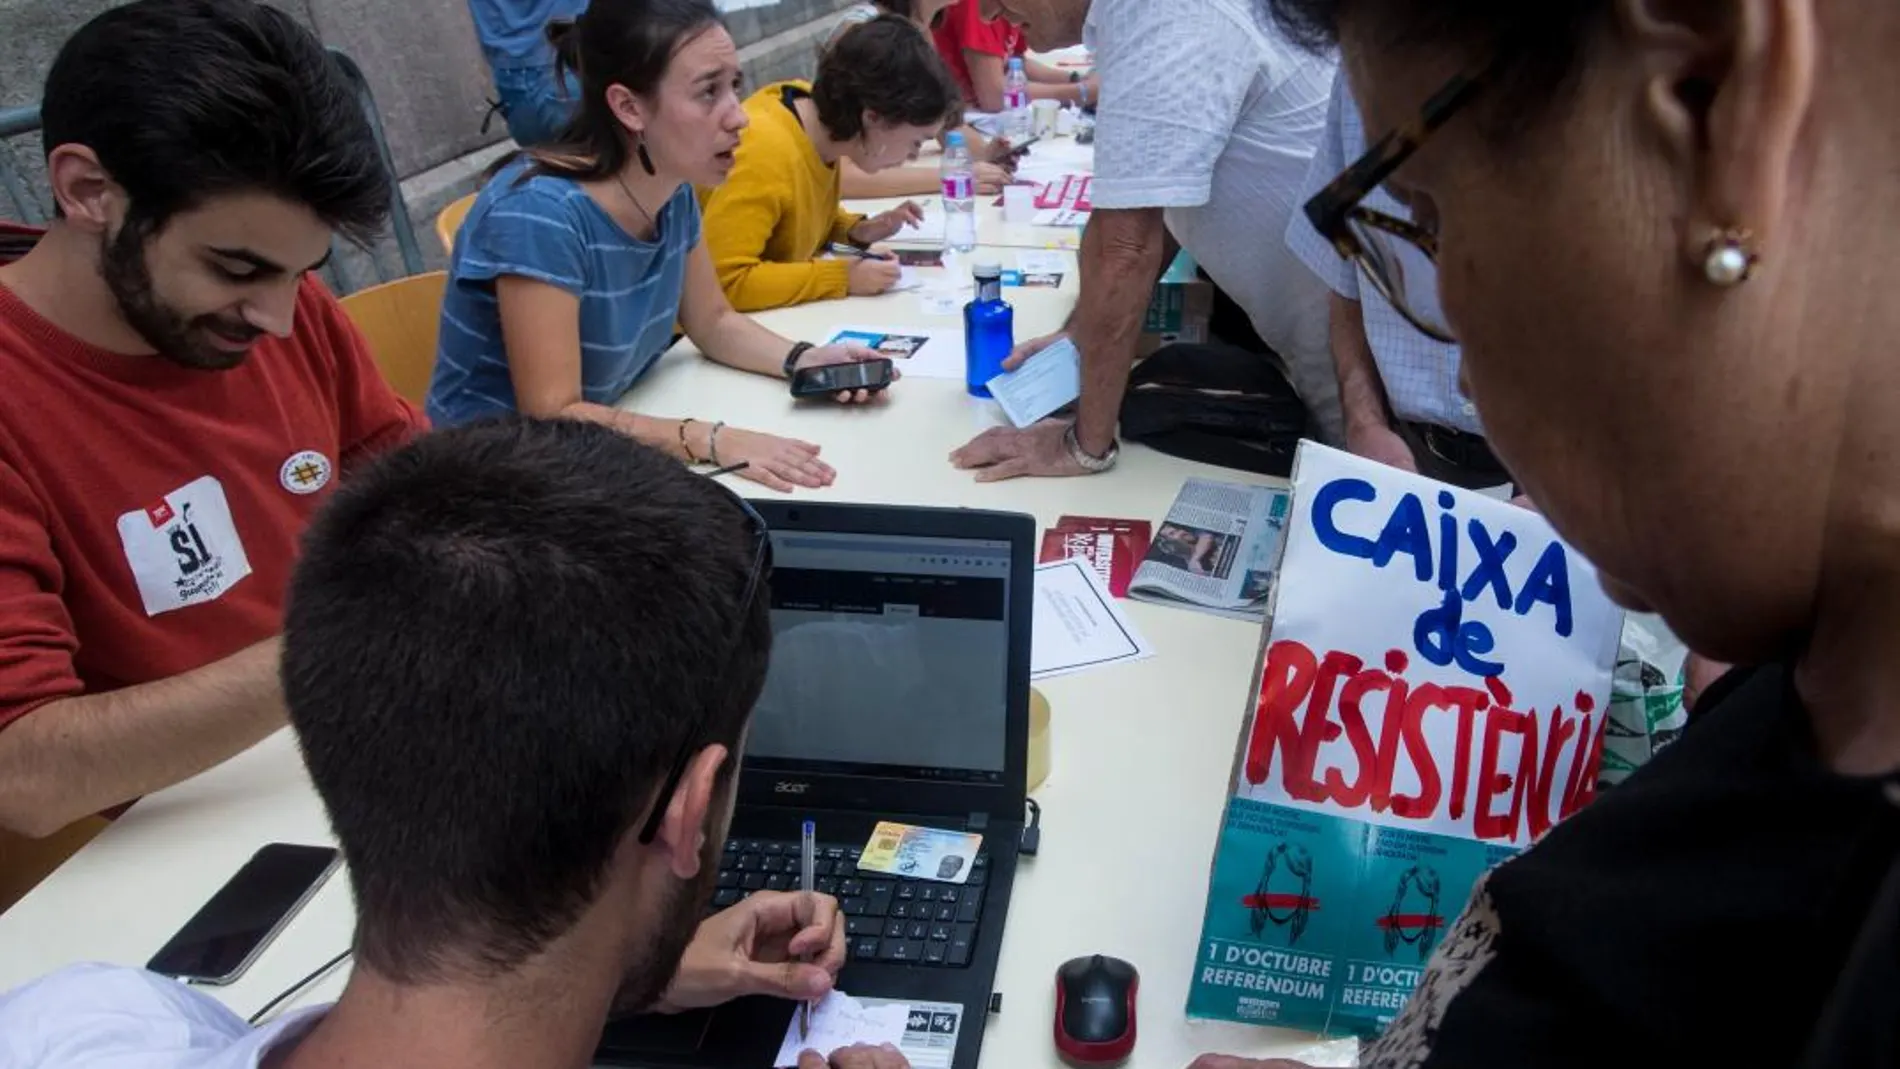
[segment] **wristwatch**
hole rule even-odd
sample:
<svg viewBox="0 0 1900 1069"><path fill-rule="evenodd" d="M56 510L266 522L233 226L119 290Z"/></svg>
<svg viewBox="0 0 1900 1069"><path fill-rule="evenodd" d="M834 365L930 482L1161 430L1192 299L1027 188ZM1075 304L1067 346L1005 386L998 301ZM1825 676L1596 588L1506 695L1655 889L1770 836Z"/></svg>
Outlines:
<svg viewBox="0 0 1900 1069"><path fill-rule="evenodd" d="M1080 443L1076 425L1071 423L1065 433L1063 441L1069 456L1086 472L1092 474L1104 473L1115 467L1119 457L1119 443L1112 441L1106 453L1100 456L1091 455Z"/></svg>
<svg viewBox="0 0 1900 1069"><path fill-rule="evenodd" d="M1068 81L1072 84L1080 82L1082 76L1080 71L1071 69L1068 73Z"/></svg>
<svg viewBox="0 0 1900 1069"><path fill-rule="evenodd" d="M804 354L815 347L812 343L800 341L794 345L785 359L783 365L783 374L788 380L792 377L797 369L798 362Z"/></svg>

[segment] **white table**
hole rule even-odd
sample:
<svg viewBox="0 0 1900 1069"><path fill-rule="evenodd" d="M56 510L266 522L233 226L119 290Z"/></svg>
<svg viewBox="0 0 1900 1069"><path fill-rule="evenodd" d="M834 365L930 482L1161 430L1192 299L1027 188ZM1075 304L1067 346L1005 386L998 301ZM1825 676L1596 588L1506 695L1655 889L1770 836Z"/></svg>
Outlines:
<svg viewBox="0 0 1900 1069"><path fill-rule="evenodd" d="M982 1064L988 1069L1058 1066L1051 1040L1053 972L1069 957L1099 952L1124 957L1141 969L1140 1039L1131 1064L1138 1069L1182 1069L1202 1051L1307 1057L1350 1065L1350 1043L1316 1047L1312 1036L1284 1031L1186 1022L1183 1013L1202 917L1206 881L1259 635L1257 625L1132 602L1127 611L1158 648L1155 659L1039 683L1052 706L1051 773L1035 794L1044 809L1042 853L1019 867L997 981L1005 1006L988 1024ZM0 916L0 990L77 960L140 964L259 846L270 841L329 842L330 834L287 731L212 771L144 800L8 913ZM627 399L628 406L656 412L687 411L817 441L839 473L836 485L811 497L1023 511L1047 525L1063 513L1160 518L1188 475L1235 476L1131 446L1114 474L1097 478L978 485L944 458L990 418L956 381L912 379L897 384L887 405L872 409L792 404L780 384L711 364L682 344ZM208 990L245 1016L349 944L353 915L345 879L333 879L238 984ZM921 321L911 293L767 312L759 318L791 337L816 337L836 323L923 325L961 332L957 320ZM1072 276L1061 290L1011 290L1020 337L1057 327L1074 300ZM305 1005L336 996L343 984L339 972L291 1004Z"/></svg>

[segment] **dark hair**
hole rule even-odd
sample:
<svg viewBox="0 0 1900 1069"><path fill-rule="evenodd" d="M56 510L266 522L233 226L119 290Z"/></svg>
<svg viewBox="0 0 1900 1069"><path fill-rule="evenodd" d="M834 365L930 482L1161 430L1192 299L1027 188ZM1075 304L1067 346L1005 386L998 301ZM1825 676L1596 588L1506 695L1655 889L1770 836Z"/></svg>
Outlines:
<svg viewBox="0 0 1900 1069"><path fill-rule="evenodd" d="M873 5L883 12L902 17L915 23L917 7L915 0L873 0ZM938 8L930 24L932 28L940 26L947 13L948 7Z"/></svg>
<svg viewBox="0 0 1900 1069"><path fill-rule="evenodd" d="M631 140L605 101L608 87L617 83L643 97L655 93L678 50L708 30L725 23L710 0L616 0L589 5L577 19L551 21L545 33L555 51L557 71L572 71L580 84L580 97L570 122L556 144L530 151L538 171L584 181L601 179L619 173L633 156Z"/></svg>
<svg viewBox="0 0 1900 1069"><path fill-rule="evenodd" d="M516 966L569 928L595 898L616 848L641 820L682 748L719 742L735 748L763 682L771 638L763 585L742 605L758 537L725 489L605 426L581 421L508 419L428 434L348 480L310 526L292 583L283 639L283 691L307 766L348 861L358 912L356 955L384 975L408 983L472 969L488 974Z"/></svg>
<svg viewBox="0 0 1900 1069"><path fill-rule="evenodd" d="M863 113L870 110L887 122L921 126L940 125L960 99L956 83L931 41L911 21L896 15L884 14L849 29L821 55L811 92L821 122L834 139L849 140L863 133Z"/></svg>
<svg viewBox="0 0 1900 1069"><path fill-rule="evenodd" d="M1342 23L1351 23L1382 47L1444 49L1456 52L1473 65L1500 58L1494 73L1498 91L1487 95L1485 113L1497 119L1492 131L1504 135L1522 126L1563 93L1581 67L1587 45L1609 8L1608 0L1261 0L1288 37L1315 51L1336 46Z"/></svg>
<svg viewBox="0 0 1900 1069"><path fill-rule="evenodd" d="M333 228L361 243L374 238L390 210L390 181L366 113L352 86L314 37L282 12L247 0L138 0L104 12L83 25L62 47L49 72L41 105L43 143L48 153L64 144L88 146L129 198L127 225L152 234L173 216L220 194L261 191L306 206Z"/></svg>

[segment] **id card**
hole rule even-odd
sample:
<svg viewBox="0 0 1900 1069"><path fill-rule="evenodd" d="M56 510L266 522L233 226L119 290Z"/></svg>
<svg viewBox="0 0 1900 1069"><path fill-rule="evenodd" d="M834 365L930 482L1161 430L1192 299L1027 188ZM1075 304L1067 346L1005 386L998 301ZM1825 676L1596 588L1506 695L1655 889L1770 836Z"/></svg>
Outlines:
<svg viewBox="0 0 1900 1069"><path fill-rule="evenodd" d="M896 875L908 878L960 884L966 883L982 842L980 835L925 828L892 822L879 822L856 865L860 870Z"/></svg>

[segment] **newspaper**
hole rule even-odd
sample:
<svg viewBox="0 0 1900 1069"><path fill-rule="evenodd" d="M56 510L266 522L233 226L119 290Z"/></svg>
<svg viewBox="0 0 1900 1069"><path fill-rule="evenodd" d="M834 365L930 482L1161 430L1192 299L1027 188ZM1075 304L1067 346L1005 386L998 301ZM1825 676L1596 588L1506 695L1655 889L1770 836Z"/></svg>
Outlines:
<svg viewBox="0 0 1900 1069"><path fill-rule="evenodd" d="M1155 603L1168 604L1257 621L1263 621L1285 530L1289 506L1289 492L1268 487L1197 479L1188 480L1159 527L1129 589L1129 598Z"/></svg>

